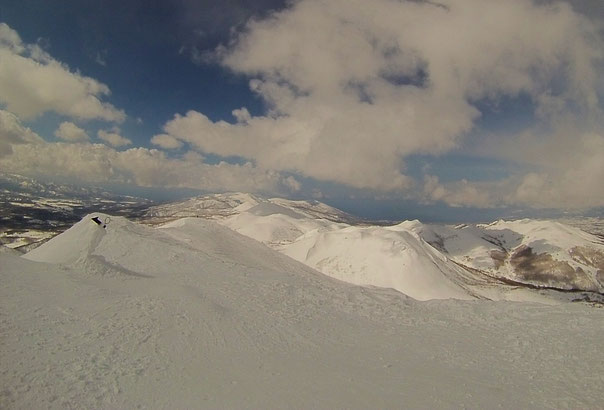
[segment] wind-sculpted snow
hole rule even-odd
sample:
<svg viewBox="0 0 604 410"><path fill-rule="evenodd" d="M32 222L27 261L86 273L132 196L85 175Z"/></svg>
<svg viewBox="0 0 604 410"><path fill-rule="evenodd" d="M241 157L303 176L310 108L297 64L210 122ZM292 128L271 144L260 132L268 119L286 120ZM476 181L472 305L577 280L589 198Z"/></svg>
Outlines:
<svg viewBox="0 0 604 410"><path fill-rule="evenodd" d="M552 306L519 303L457 300L418 302L392 290L359 287L331 279L257 242L216 223L198 218L182 219L156 229L114 217L105 230L86 218L69 230L27 255L28 260L9 252L0 252L0 363L0 408L447 408L598 408L604 399L602 389L604 362L600 360L604 326L601 309L580 303ZM407 237L399 227L392 227L390 239ZM385 247L395 255L408 243ZM354 235L370 237L379 232L349 232Z"/></svg>

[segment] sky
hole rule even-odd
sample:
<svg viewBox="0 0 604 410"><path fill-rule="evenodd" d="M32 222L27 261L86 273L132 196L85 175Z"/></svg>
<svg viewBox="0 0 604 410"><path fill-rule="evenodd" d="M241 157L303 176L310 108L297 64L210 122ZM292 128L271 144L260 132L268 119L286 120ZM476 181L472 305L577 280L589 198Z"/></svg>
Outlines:
<svg viewBox="0 0 604 410"><path fill-rule="evenodd" d="M420 217L425 220L487 219L505 215L547 215L553 212L587 213L604 205L604 122L602 115L604 88L604 3L599 0L550 1L546 0L413 0L256 0L90 1L0 0L0 170L64 182L99 185L164 198L179 197L184 193L241 191L299 199L317 199L368 217L390 219Z"/></svg>

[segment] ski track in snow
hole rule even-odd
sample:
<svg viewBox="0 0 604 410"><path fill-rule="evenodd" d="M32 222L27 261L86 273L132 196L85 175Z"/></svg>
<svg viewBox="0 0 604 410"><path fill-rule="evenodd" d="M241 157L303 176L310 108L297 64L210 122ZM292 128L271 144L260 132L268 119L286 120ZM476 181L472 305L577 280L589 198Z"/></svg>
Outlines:
<svg viewBox="0 0 604 410"><path fill-rule="evenodd" d="M85 218L68 231L22 258L8 252L0 252L0 340L1 376L0 408L404 408L600 408L604 398L604 364L601 349L604 332L603 310L579 303L551 306L527 303L453 300L418 302L390 289L356 287L325 276L257 242L210 221L186 218L156 230L115 217L105 231Z"/></svg>

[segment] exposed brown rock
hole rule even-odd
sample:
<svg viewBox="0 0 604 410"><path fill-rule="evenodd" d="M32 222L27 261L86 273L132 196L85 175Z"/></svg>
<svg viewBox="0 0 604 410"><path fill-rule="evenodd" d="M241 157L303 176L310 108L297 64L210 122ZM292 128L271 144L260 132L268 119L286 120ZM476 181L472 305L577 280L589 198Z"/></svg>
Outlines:
<svg viewBox="0 0 604 410"><path fill-rule="evenodd" d="M490 255L494 262L496 270L497 269L498 269L502 266L503 266L508 256L508 253L504 251L496 250L491 250Z"/></svg>
<svg viewBox="0 0 604 410"><path fill-rule="evenodd" d="M526 245L522 245L514 251L510 258L510 262L513 267L516 277L521 280L544 285L545 286L569 290L578 289L594 291L598 291L598 288L581 268L574 269L568 262L555 260L550 254L534 254L532 248Z"/></svg>
<svg viewBox="0 0 604 410"><path fill-rule="evenodd" d="M571 257L576 261L595 268L597 269L596 275L596 279L600 285L600 286L604 287L604 252L591 248L585 246L581 247L577 246L570 250Z"/></svg>

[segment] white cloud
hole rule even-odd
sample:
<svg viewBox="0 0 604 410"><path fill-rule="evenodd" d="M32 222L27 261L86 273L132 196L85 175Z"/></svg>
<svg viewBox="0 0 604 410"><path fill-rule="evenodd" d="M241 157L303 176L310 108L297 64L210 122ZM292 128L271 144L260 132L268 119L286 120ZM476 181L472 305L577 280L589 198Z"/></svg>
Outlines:
<svg viewBox="0 0 604 410"><path fill-rule="evenodd" d="M98 51L95 57L95 62L100 65L104 67L107 65L106 56L107 58L107 50L102 50L104 51Z"/></svg>
<svg viewBox="0 0 604 410"><path fill-rule="evenodd" d="M223 162L214 165L205 163L199 154L191 152L180 158L169 158L161 151L153 149L133 148L121 152L102 144L80 143L42 143L13 145L13 152L0 158L0 168L6 171L32 176L49 175L86 183L102 183L107 182L133 184L146 187L189 188L213 191L236 191L282 193L288 192L292 181L273 171L262 170L249 163L236 165Z"/></svg>
<svg viewBox="0 0 604 410"><path fill-rule="evenodd" d="M296 192L300 191L302 186L300 182L294 177L292 176L288 176L290 177L284 178L283 183L291 192Z"/></svg>
<svg viewBox="0 0 604 410"><path fill-rule="evenodd" d="M0 157L12 153L12 144L38 144L43 142L42 138L30 129L22 125L18 117L7 111L0 109Z"/></svg>
<svg viewBox="0 0 604 410"><path fill-rule="evenodd" d="M75 72L71 72L68 67L54 59L37 45L23 44L17 32L4 23L0 23L0 101L10 111L25 119L30 119L50 111L70 117L84 120L91 119L98 119L115 122L122 122L125 118L125 113L106 102L101 101L101 98L110 94L109 88L104 84Z"/></svg>
<svg viewBox="0 0 604 410"><path fill-rule="evenodd" d="M4 23L0 23L0 48L5 48L10 50L16 53L22 53L25 49L25 48L17 32L11 29L8 25Z"/></svg>
<svg viewBox="0 0 604 410"><path fill-rule="evenodd" d="M169 135L165 134L161 134L151 137L151 143L165 149L178 149L182 147L183 143L175 138Z"/></svg>
<svg viewBox="0 0 604 410"><path fill-rule="evenodd" d="M426 1L364 0L301 0L263 20L253 20L231 44L218 50L215 56L224 67L250 77L250 87L270 108L264 116L254 116L244 107L233 111L234 123L215 122L196 110L175 116L151 142L164 149L182 148L185 142L195 150L175 159L158 150L137 148L120 151L102 144L47 144L21 124L13 112L28 120L48 110L79 119L123 120L125 113L100 100L110 92L106 85L71 71L37 46L24 44L15 31L0 23L0 101L9 111L0 111L0 168L28 174L43 173L95 182L123 182L149 186L184 187L214 190L293 192L303 189L295 174L399 195L400 191L423 202L442 201L452 206L494 207L515 204L542 207L584 207L604 205L604 127L590 119L600 116L598 95L604 88L600 72L604 49L596 24L572 11L567 3L524 0L441 0L442 7ZM454 149L514 161L523 165L511 177L498 181L455 181L443 183L426 168L423 182L415 183L405 172L405 157L415 154L441 155ZM488 99L495 103L503 96L514 98L521 95L532 101L538 123L522 134L467 137L481 115L477 101ZM96 136L117 148L131 143L117 128L99 131ZM203 153L247 158L251 162L241 165L203 163Z"/></svg>
<svg viewBox="0 0 604 410"><path fill-rule="evenodd" d="M522 203L537 207L550 208L584 208L604 206L604 135L592 133L587 133L573 139L575 144L567 149L557 147L553 149L545 146L541 154L542 158L546 158L551 162L543 166L540 171L529 173L522 179L515 190L510 196L509 201L515 203Z"/></svg>
<svg viewBox="0 0 604 410"><path fill-rule="evenodd" d="M592 120L589 115L579 116L572 114L558 115L547 127L532 127L522 132L513 134L497 133L482 138L473 142L471 153L478 156L496 158L503 161L513 161L512 176L492 184L492 188L487 189L492 197L498 197L500 202L506 204L517 204L541 208L584 208L604 206L604 138L604 124L597 118Z"/></svg>
<svg viewBox="0 0 604 410"><path fill-rule="evenodd" d="M96 135L102 140L114 147L119 147L132 144L132 141L118 134L119 130L106 131L104 130L99 130Z"/></svg>
<svg viewBox="0 0 604 410"><path fill-rule="evenodd" d="M261 168L289 171L318 179L343 183L354 187L398 191L412 187L411 179L403 173L405 157L412 154L441 154L462 146L464 135L474 128L480 113L474 105L477 100L524 94L531 98L542 121L549 121L570 109L591 112L598 111L596 61L602 58L603 47L595 23L575 13L566 3L535 3L529 0L496 1L474 0L444 0L439 3L383 0L301 0L263 20L252 20L235 41L217 52L218 58L225 67L253 78L249 86L268 103L270 110L265 116L252 117L245 108L233 112L236 123L215 122L195 111L176 116L164 126L164 132L204 152L223 156L238 155L252 160ZM472 199L467 201L436 190L432 193L456 204L489 202L470 183L461 181L459 188Z"/></svg>
<svg viewBox="0 0 604 410"><path fill-rule="evenodd" d="M464 179L445 185L441 184L438 177L433 175L425 175L424 180L423 193L420 199L425 202L429 203L437 201L441 201L453 207L469 207L488 208L496 206L497 202L493 196L494 189L491 188L493 184L485 183L473 183ZM500 201L498 205L503 205Z"/></svg>
<svg viewBox="0 0 604 410"><path fill-rule="evenodd" d="M60 124L58 129L54 133L55 136L65 141L74 142L88 141L89 137L85 130L84 130L73 123L65 121Z"/></svg>
<svg viewBox="0 0 604 410"><path fill-rule="evenodd" d="M514 175L500 180L475 182L461 181L442 184L436 176L425 175L421 200L427 202L441 201L453 206L469 206L486 207L515 205L528 206L534 208L585 209L604 206L604 134L589 132L582 132L574 127L563 127L552 134L538 135L529 133L513 136L491 147L502 158L513 159L520 162ZM525 172L526 164L535 170Z"/></svg>
<svg viewBox="0 0 604 410"><path fill-rule="evenodd" d="M251 163L239 164L231 164L224 162L216 164L206 164L201 154L190 151L179 158L168 157L164 152L155 149L133 148L121 151L106 145L74 140L82 130L73 124L64 121L56 132L71 140L69 142L48 143L28 128L22 125L18 117L8 111L0 110L0 170L33 176L50 176L82 183L122 183L150 187L179 188L188 188L212 191L234 191L263 192L277 194L287 193L300 188L300 183L292 177L283 177L277 172L258 168ZM111 132L103 131L98 132L110 140L116 139L119 143L123 137L118 135L119 129L115 128Z"/></svg>

